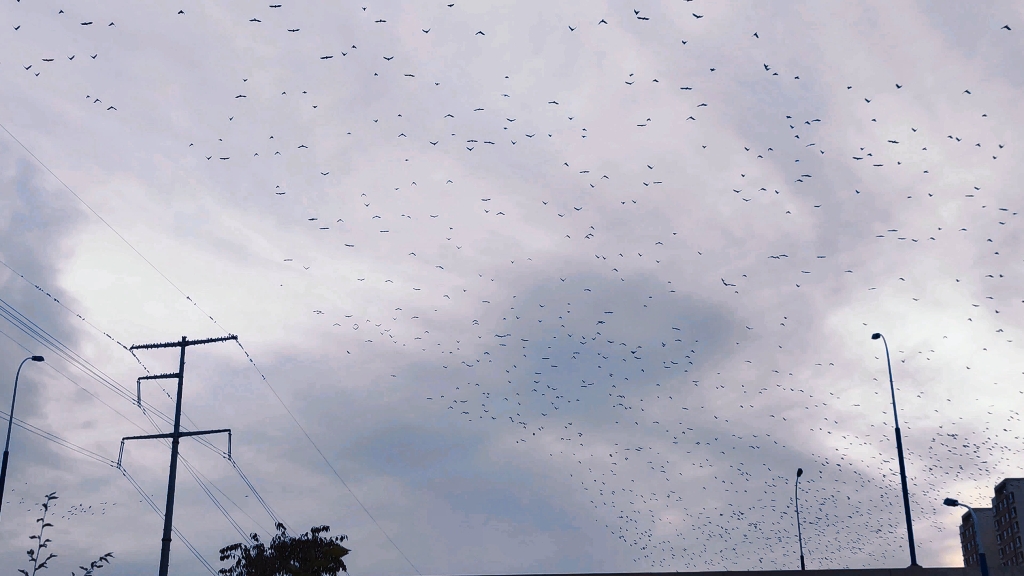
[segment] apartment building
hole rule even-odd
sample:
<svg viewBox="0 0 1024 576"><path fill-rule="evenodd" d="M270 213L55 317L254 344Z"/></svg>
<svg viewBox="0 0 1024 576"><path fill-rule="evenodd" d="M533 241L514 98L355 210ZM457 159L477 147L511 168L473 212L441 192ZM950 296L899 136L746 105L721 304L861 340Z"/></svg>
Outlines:
<svg viewBox="0 0 1024 576"><path fill-rule="evenodd" d="M982 545L988 565L1002 565L997 563L999 545L996 538L995 521L992 508L975 508L974 511L977 516L980 526L975 526L973 518L970 511L966 511L961 518L960 537L964 562L964 567L972 567L980 565L978 554L976 533L980 532Z"/></svg>
<svg viewBox="0 0 1024 576"><path fill-rule="evenodd" d="M997 555L990 555L986 550L986 555L990 564L996 564L995 560L998 559L998 565L1005 566L1024 566L1024 547L1019 522L1017 504L1024 495L1024 478L1005 478L995 488L995 494L992 500L993 525L996 535Z"/></svg>

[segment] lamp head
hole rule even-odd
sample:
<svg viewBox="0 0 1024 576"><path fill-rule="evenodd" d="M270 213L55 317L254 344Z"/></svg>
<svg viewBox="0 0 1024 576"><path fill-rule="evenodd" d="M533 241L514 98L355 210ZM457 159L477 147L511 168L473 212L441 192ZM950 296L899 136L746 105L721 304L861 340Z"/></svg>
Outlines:
<svg viewBox="0 0 1024 576"><path fill-rule="evenodd" d="M802 476L803 472L802 468L798 468L797 472L797 476L798 478Z"/></svg>
<svg viewBox="0 0 1024 576"><path fill-rule="evenodd" d="M959 506L959 503L957 499L949 498L945 498L942 503L946 506L955 507Z"/></svg>
<svg viewBox="0 0 1024 576"><path fill-rule="evenodd" d="M35 362L43 362L45 357L37 355L33 355L35 356L31 356L31 360Z"/></svg>
<svg viewBox="0 0 1024 576"><path fill-rule="evenodd" d="M881 338L881 334L876 332L877 333L872 334L871 339L876 340L880 338Z"/></svg>

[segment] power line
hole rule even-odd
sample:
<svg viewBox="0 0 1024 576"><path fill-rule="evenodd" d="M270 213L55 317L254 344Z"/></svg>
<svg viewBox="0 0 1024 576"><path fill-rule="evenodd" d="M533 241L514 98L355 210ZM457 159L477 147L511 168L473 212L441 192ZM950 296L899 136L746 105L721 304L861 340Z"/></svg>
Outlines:
<svg viewBox="0 0 1024 576"><path fill-rule="evenodd" d="M2 260L0 260L0 265L2 265L26 282L33 286L40 292L44 294L68 312L74 315L98 332L102 334L122 348L128 351L128 347L106 332L101 330L84 317L69 308L57 298L38 285L32 282L19 272L15 270ZM141 360L136 359L141 364Z"/></svg>
<svg viewBox="0 0 1024 576"><path fill-rule="evenodd" d="M53 433L44 430L15 417L13 423L20 428L51 442L112 468L119 468L116 462L93 451L73 443ZM193 466L182 457L182 460L186 467L222 513L242 536L245 541L250 543L252 542L237 523L209 491L203 481L197 475L202 476L201 472L195 470ZM163 518L163 515L145 492L122 466L121 471L129 481L144 497L159 515ZM175 527L174 532L207 568L213 568ZM0 410L0 417L6 421L10 417L7 412ZM206 479L209 484L230 500L214 483ZM245 513L240 507L232 501L235 506ZM250 516L250 520L258 525Z"/></svg>
<svg viewBox="0 0 1024 576"><path fill-rule="evenodd" d="M20 428L51 442L98 462L114 468L118 467L116 462L93 451L73 443L55 434L44 430L15 417L14 424ZM229 513L219 502L206 486L207 483L230 500L216 485L197 470L184 458L180 458L190 473L200 486L230 523L239 533L245 541L251 544L251 540ZM265 530L267 529L260 525L235 503L230 501L256 524ZM0 414L3 420L8 420L10 416L7 412L0 410ZM198 478L203 475L203 479Z"/></svg>
<svg viewBox="0 0 1024 576"><path fill-rule="evenodd" d="M241 511L255 524L269 534L273 534L253 519L237 504L204 475L193 467L183 456L179 455L186 467L211 499L216 507L221 511L232 525L242 535L243 539L251 544L251 540L240 528L237 523L209 491L203 486L203 482L196 478L196 473L204 479ZM237 472L241 473L234 461L229 455L221 451L221 456L232 463ZM145 414L157 432L162 432L158 424L147 414ZM244 476L241 476L245 482L256 495L257 499L262 502L262 499ZM166 438L162 439L162 442L166 447L170 448L170 444ZM276 521L276 517L270 512L271 517Z"/></svg>
<svg viewBox="0 0 1024 576"><path fill-rule="evenodd" d="M253 522L256 526L260 528L266 533L272 535L273 531L269 530L264 526L253 518L243 509L236 503L231 498L212 482L205 478L205 477L201 472L197 470L197 473L205 479L206 479L209 484L223 496L243 514ZM257 499L261 499L255 491L253 493L257 495ZM234 464L233 460L230 461Z"/></svg>
<svg viewBox="0 0 1024 576"><path fill-rule="evenodd" d="M371 520L385 536L392 545L412 567L416 573L421 575L421 573L406 555L397 545L380 525L366 507L354 493L309 435L277 393L263 374L256 365L252 358L244 348L242 349L248 359L260 375L263 380L294 422L299 428L334 474L343 485L349 492ZM240 342L236 340L239 346L242 347Z"/></svg>
<svg viewBox="0 0 1024 576"><path fill-rule="evenodd" d="M123 399L135 404L138 399L132 398L129 390L108 376L43 329L0 297L0 316L51 351L112 391ZM276 398L334 474L384 536L419 575L419 570L396 544L352 490L295 417L240 342L236 340L243 352ZM232 458L232 465L236 471L277 525L280 520ZM171 418L147 402L141 402L138 406L158 431L159 429L144 405L166 422L170 424ZM51 365L53 369L140 429L144 429ZM229 522L248 540L244 533L211 494L207 492L216 507L228 516ZM203 446L223 456L224 452L213 446L206 438L195 437ZM27 349L4 332L4 335L23 348ZM160 388L170 397L168 392Z"/></svg>
<svg viewBox="0 0 1024 576"><path fill-rule="evenodd" d="M1 128L13 139L41 166L48 172L134 252L170 285L205 315L219 328L229 334L215 319L186 294L164 274L123 236L118 232L62 180L27 147L1 123ZM273 393L276 398L331 470L389 542L402 556L417 574L422 574L418 569L392 539L347 484L295 417L287 406L276 392L252 358L236 338L236 341L250 362Z"/></svg>
<svg viewBox="0 0 1024 576"><path fill-rule="evenodd" d="M70 364L74 366L124 399L134 401L131 391L126 387L118 383L87 361L35 323L7 302L0 297L0 317L6 320L24 333Z"/></svg>
<svg viewBox="0 0 1024 576"><path fill-rule="evenodd" d="M115 381L69 348L7 302L0 299L0 316L20 329L29 336L84 372L123 398L130 399L131 391L126 387ZM131 353L142 368L149 374L149 370L141 360L126 346L66 306L46 290L0 260L0 262L6 267L23 280L34 287L70 313L74 315L118 345ZM146 403L162 420L171 424L171 418L150 404ZM204 438L198 437L195 439L211 450L218 450ZM199 428L187 414L182 414L194 428ZM86 389L81 388L103 404L108 405ZM161 387L165 394L170 398L169 393ZM45 339L40 333L45 334Z"/></svg>
<svg viewBox="0 0 1024 576"><path fill-rule="evenodd" d="M42 332L49 336L44 330L14 308L8 304L4 303L7 306L21 318L17 323L13 322L9 316L4 318L13 323L32 338L45 345L49 349L53 349L54 343L67 350L72 354L72 363L76 365L80 369L84 369L73 358L81 358L68 347L54 337L50 336L52 342L43 340L39 336L39 332ZM258 492L254 486L248 479L234 460L227 454L202 437L195 437L196 440L200 441L201 445L223 457L231 462L233 467L248 487L253 493L275 523L280 522L277 516ZM97 397L90 391L54 367L52 363L48 363L47 365L70 382L95 398L100 402L142 431L146 431L143 427L129 419L114 408ZM131 402L137 405L141 410L155 430L160 431L160 428L146 409L149 403L144 403ZM0 331L7 338L23 349L31 353L29 349L22 345L5 332ZM153 410L166 422L170 423L170 419L156 409ZM99 373L119 387L126 390L127 389L111 380L108 376L100 371ZM251 519L252 518L225 494L226 497L247 516ZM219 493L224 494L217 486L207 479L208 483L214 487ZM253 519L254 523L268 533L273 534ZM35 330L26 330L25 324L27 323L36 328ZM228 520L234 525L236 524L233 519L229 515ZM96 375L90 372L86 373L96 379ZM183 413L184 416L195 426L194 422ZM168 393L161 387L161 389L170 397ZM219 503L214 500L216 505L219 508ZM125 395L121 395L123 399Z"/></svg>
<svg viewBox="0 0 1024 576"><path fill-rule="evenodd" d="M76 445L53 434L43 431L15 418L15 423L33 433L53 442L101 462L107 464L114 462ZM203 481L195 477L196 473L203 477L207 483L223 495L255 524L268 533L272 533L253 519L217 486L194 467L190 467L190 472L222 513L228 520L242 535L245 540L250 541L230 515L203 485ZM230 460L235 470L275 521L277 523L277 518L255 488L244 475L233 459L228 458L225 452L206 442L204 445L226 459ZM109 408L140 430L146 432L144 428L131 420L59 370L51 364L46 364L52 369ZM140 407L155 430L160 431L159 427L144 407ZM5 332L0 331L1 334L23 349L31 353L31 351ZM0 414L7 414L1 411Z"/></svg>
<svg viewBox="0 0 1024 576"><path fill-rule="evenodd" d="M46 431L15 417L13 424L31 433L98 462L116 468L116 462L93 451L75 444L55 434ZM5 411L0 410L0 416L4 422L10 420L10 415Z"/></svg>
<svg viewBox="0 0 1024 576"><path fill-rule="evenodd" d="M31 355L35 354L33 351L23 345L5 332L0 329L0 335L2 335L9 339L13 343L18 346Z"/></svg>
<svg viewBox="0 0 1024 576"><path fill-rule="evenodd" d="M179 458L186 469L209 498L214 505L228 521L241 537L243 541L251 545L252 543L248 536L227 510L199 477L191 464L183 457L179 455Z"/></svg>
<svg viewBox="0 0 1024 576"><path fill-rule="evenodd" d="M215 569L189 541L184 536L176 527L172 527L173 532L186 546L191 552L204 566L211 574L217 575L218 573ZM122 465L120 469L125 478L128 479L131 484L150 506L163 521L164 515L160 510L152 499L141 487Z"/></svg>
<svg viewBox="0 0 1024 576"><path fill-rule="evenodd" d="M141 430L145 430L141 426L136 423L119 411L111 406L87 389L82 386L62 372L50 363L45 363L49 368L91 396L99 402L113 411L128 422ZM0 334L7 338L30 354L35 353L27 348L4 331L0 330Z"/></svg>
<svg viewBox="0 0 1024 576"><path fill-rule="evenodd" d="M123 399L127 400L134 404L138 404L137 399L133 397L129 389L114 380L65 345L36 324L30 319L4 300L0 299L0 316L7 321L67 362L112 391ZM167 423L171 423L172 419L161 411L147 402L141 404L147 406L162 420ZM126 419L131 420L101 400L92 393L62 373L64 377L108 407ZM196 438L202 445L216 452L221 452L204 438ZM198 428L189 416L185 415L194 428ZM52 364L46 364L52 368ZM141 428L133 422L135 426Z"/></svg>
<svg viewBox="0 0 1024 576"><path fill-rule="evenodd" d="M283 523L281 521L271 508L259 494L253 485L244 474L237 464L238 463L231 457L230 462L244 482L250 489L258 501L262 505L274 522L275 526L279 523Z"/></svg>
<svg viewBox="0 0 1024 576"><path fill-rule="evenodd" d="M76 199L92 213L103 223L120 239L170 285L208 317L219 327L221 326L208 314L204 311L190 298L140 252L125 238L104 219L69 186L62 180L25 145L1 123L0 127L13 139L41 166L73 195Z"/></svg>
<svg viewBox="0 0 1024 576"><path fill-rule="evenodd" d="M72 310L63 303L57 298L51 294L39 285L31 281L21 273L15 270L4 261L0 260L0 263L13 273L29 284L48 297L54 302L63 308L68 312L74 315L81 320L98 332L102 333L105 336L120 347L127 351L129 351L143 369L149 374L150 372L143 362L128 347L112 336L108 333L100 329L80 314ZM188 419L190 423L193 427L198 428L192 420L188 415L183 413L183 416ZM87 390L83 389L84 390L105 405L109 406L104 402ZM199 438L195 438L202 443L209 444L204 438ZM161 387L161 388L170 399L169 393ZM24 316L19 313L18 314L27 320ZM169 418L165 418L169 423ZM15 313L18 310L14 309ZM112 410L117 411L111 407ZM126 388L125 390L130 393ZM40 327L39 330L43 330ZM165 416L162 413L161 416ZM10 340L14 341L13 339ZM123 386L120 387L124 388Z"/></svg>
<svg viewBox="0 0 1024 576"><path fill-rule="evenodd" d="M86 448L77 445L59 436L36 427L15 417L13 423L18 427L49 441L113 468L117 468L117 463L101 455ZM175 528L174 532L186 545L192 552L213 574L218 574L213 568L190 542ZM148 501L150 505L162 518L162 514L138 483L122 467L121 471L137 491ZM8 413L0 410L0 415L5 421L10 418Z"/></svg>

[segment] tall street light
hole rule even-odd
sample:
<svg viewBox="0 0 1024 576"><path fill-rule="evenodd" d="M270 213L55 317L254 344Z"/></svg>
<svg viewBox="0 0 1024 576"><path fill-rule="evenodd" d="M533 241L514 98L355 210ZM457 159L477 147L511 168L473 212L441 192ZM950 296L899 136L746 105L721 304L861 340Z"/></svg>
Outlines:
<svg viewBox="0 0 1024 576"><path fill-rule="evenodd" d="M975 536L978 553L981 576L989 576L989 571L985 554L983 548L979 521L973 508L965 504L961 503L956 499L950 498L945 498L943 504L947 506L954 507L961 506L967 508L971 514L974 526Z"/></svg>
<svg viewBox="0 0 1024 576"><path fill-rule="evenodd" d="M803 472L802 468L798 468L796 476L795 487L795 500L799 547L800 551L800 569L805 570L804 556L802 546L802 536L800 527L798 494L799 478L802 476ZM986 573L982 576L988 576Z"/></svg>
<svg viewBox="0 0 1024 576"><path fill-rule="evenodd" d="M17 370L14 385L14 390L11 407L9 415L9 422L2 462L0 466L0 508L2 508L3 497L5 496L4 490L7 472L9 453L9 446L13 421L18 381L21 369L25 362L30 360L36 362L44 362L44 356L34 355L22 361Z"/></svg>
<svg viewBox="0 0 1024 576"><path fill-rule="evenodd" d="M910 551L911 567L920 567L916 560L916 550L914 540L910 506L901 435L898 420L894 388L892 376L891 363L887 343L884 337L881 333L874 333L871 337L873 340L882 339L885 347L893 408L895 427L895 435L898 453L898 459L901 477L902 489L908 536L908 542Z"/></svg>

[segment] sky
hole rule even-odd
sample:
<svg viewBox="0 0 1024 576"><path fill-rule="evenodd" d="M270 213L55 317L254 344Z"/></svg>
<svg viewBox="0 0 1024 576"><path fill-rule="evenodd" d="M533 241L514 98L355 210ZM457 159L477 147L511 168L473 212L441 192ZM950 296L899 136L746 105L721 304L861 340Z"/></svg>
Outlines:
<svg viewBox="0 0 1024 576"><path fill-rule="evenodd" d="M231 429L231 460L224 434L182 439L173 518L171 573L196 576L224 567L217 550L255 533L268 542L278 519L295 535L323 524L348 537L350 575L475 574L792 569L799 565L794 496L798 488L807 568L904 567L909 559L884 344L870 335L881 331L889 345L919 564L961 566L957 510L941 506L944 496L985 507L1002 477L1021 477L1024 322L1020 137L1024 6L1015 2L543 2L524 0L326 3L15 1L0 6L0 400L11 396L18 363L33 353L47 358L21 370L0 525L0 565L24 567L45 494L57 493L48 516L52 571L67 572L113 551L108 576L155 572L158 564L170 452L164 440L128 440L121 437L170 432L176 382L136 378L177 371L178 349L129 351L130 345L237 335L237 340L187 347L182 426L189 430Z"/></svg>

